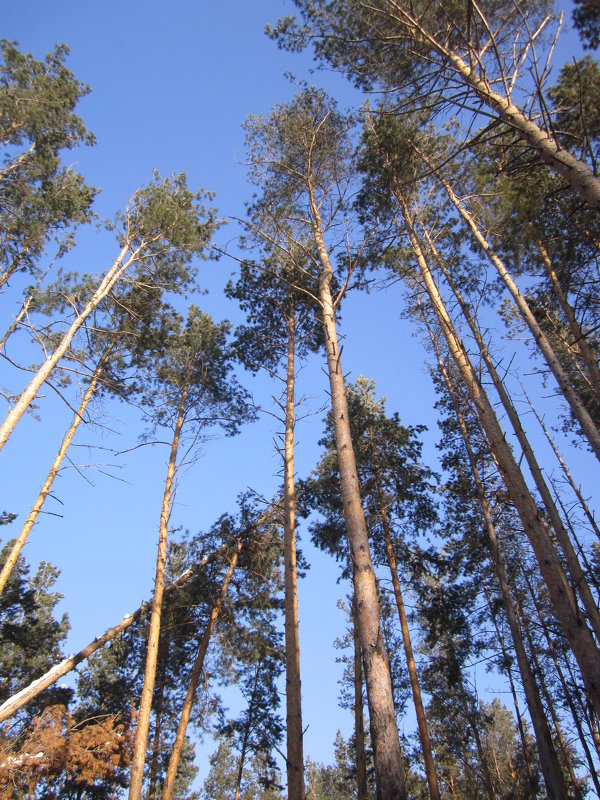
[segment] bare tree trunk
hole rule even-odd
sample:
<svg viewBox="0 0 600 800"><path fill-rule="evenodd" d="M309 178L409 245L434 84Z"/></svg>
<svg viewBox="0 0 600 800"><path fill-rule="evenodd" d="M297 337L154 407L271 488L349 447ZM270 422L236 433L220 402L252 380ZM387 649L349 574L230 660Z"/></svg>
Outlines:
<svg viewBox="0 0 600 800"><path fill-rule="evenodd" d="M545 270L559 304L566 320L575 345L587 369L587 380L595 395L600 404L600 372L597 357L590 347L586 335L577 321L574 311L563 290L548 253L542 241L538 240L537 245L543 261Z"/></svg>
<svg viewBox="0 0 600 800"><path fill-rule="evenodd" d="M0 707L0 722L9 719L48 688L70 672L91 655L126 629L152 609L153 601L148 601L141 604L137 610L130 614L126 614L120 622L95 639L75 654L68 657L8 699ZM231 545L225 542L220 548L204 557L196 564L184 572L177 580L165 587L163 596L173 593L186 584L204 567L221 557ZM271 516L278 505L279 500L254 522L248 526L244 532L239 538L243 541L248 534Z"/></svg>
<svg viewBox="0 0 600 800"><path fill-rule="evenodd" d="M125 257L131 248L128 242L122 249L119 255L96 289L92 297L68 328L58 346L44 361L7 415L0 428L0 449L2 449L18 422L35 398L39 390L68 349L75 335L87 318L112 289L118 280L135 260L139 254L141 247L131 253L125 261Z"/></svg>
<svg viewBox="0 0 600 800"><path fill-rule="evenodd" d="M598 795L600 798L600 783L596 769L593 762L581 724L580 717L575 705L571 690L567 683L557 655L553 640L551 636L543 614L531 583L530 578L523 566L521 568L533 603L537 612L539 623L542 629L547 647L555 667L561 685L563 696L569 708L580 739L580 744L586 756L590 770L590 774L594 783ZM572 778L574 781L574 772Z"/></svg>
<svg viewBox="0 0 600 800"><path fill-rule="evenodd" d="M248 742L252 724L254 704L260 673L261 664L258 663L252 693L249 704L247 724L244 731L236 781L235 800L239 800L241 791L241 786L246 757Z"/></svg>
<svg viewBox="0 0 600 800"><path fill-rule="evenodd" d="M176 471L178 447L183 426L189 383L186 383L182 389L171 447L160 517L159 537L154 590L146 659L145 672L132 760L129 794L129 800L140 800L141 796L150 716L155 678L160 631L166 566L168 525L170 515L174 481Z"/></svg>
<svg viewBox="0 0 600 800"><path fill-rule="evenodd" d="M357 606L354 590L353 591L352 611L353 629L354 659L354 718L355 740L357 784L357 800L368 800L367 768L364 729L363 692L362 657L358 631Z"/></svg>
<svg viewBox="0 0 600 800"><path fill-rule="evenodd" d="M405 800L406 795L402 756L395 714L388 658L383 641L376 584L360 492L349 422L344 380L340 357L331 287L333 273L328 253L323 240L322 225L312 186L309 181L309 196L314 236L320 263L319 292L322 314L330 387L331 403L342 492L344 513L353 566L360 640L364 661L370 723L372 734L378 800Z"/></svg>
<svg viewBox="0 0 600 800"><path fill-rule="evenodd" d="M478 500L483 514L488 540L492 565L501 591L503 606L508 621L528 708L533 726L544 779L549 797L555 800L565 800L568 795L533 673L527 655L518 622L502 558L499 549L495 530L489 505L475 455L473 451L465 419L450 376L447 371L441 358L433 333L430 328L430 334L438 360L438 363L450 395L467 453L476 487Z"/></svg>
<svg viewBox="0 0 600 800"><path fill-rule="evenodd" d="M562 469L564 474L588 520L596 536L600 539L600 528L584 497L583 496L580 489L576 484L570 472L566 463L558 450L554 441L543 420L539 415L528 396L529 405L542 429Z"/></svg>
<svg viewBox="0 0 600 800"><path fill-rule="evenodd" d="M512 696L519 733L530 787L530 793L533 797L535 791L536 783L535 777L532 769L530 752L526 737L515 684L511 665L512 659L512 655L508 651L506 645L505 638L498 624L493 608L491 597L488 588L485 584L483 586L489 610L500 646ZM552 796L550 792L548 796ZM533 681L532 673L531 677Z"/></svg>
<svg viewBox="0 0 600 800"><path fill-rule="evenodd" d="M544 674L537 658L535 645L532 638L526 613L521 609L520 617L521 625L528 640L533 667L536 671L539 684L552 720L560 748L562 752L565 765L568 772L572 787L578 800L583 800L582 794L574 772L572 761L563 735L560 723L553 700L548 689Z"/></svg>
<svg viewBox="0 0 600 800"><path fill-rule="evenodd" d="M284 464L284 575L286 682L287 780L289 800L305 800L303 748L298 612L295 522L294 448L295 406L295 312L292 304L288 318L288 349L286 385Z"/></svg>
<svg viewBox="0 0 600 800"><path fill-rule="evenodd" d="M380 514L382 521L387 559L390 570L396 603L401 627L404 648L418 728L418 732L424 761L425 770L429 793L431 800L440 800L440 793L431 744L412 647L410 633L399 579L395 554L391 537L387 512L383 500L383 493L379 474L376 469L377 490L380 502Z"/></svg>
<svg viewBox="0 0 600 800"><path fill-rule="evenodd" d="M423 228L428 243L442 271L460 306L463 315L474 337L498 395L510 421L523 451L533 479L542 499L565 556L573 584L579 595L588 617L589 622L596 636L597 641L600 642L600 614L565 525L557 508L515 408L499 376L480 331L471 314L468 306L455 284L427 231Z"/></svg>
<svg viewBox="0 0 600 800"><path fill-rule="evenodd" d="M523 319L527 325L570 407L571 411L580 424L581 428L597 458L600 459L600 433L575 388L564 371L549 341L503 262L493 249L477 225L473 216L468 212L455 194L451 186L437 170L436 175L444 187L451 201L466 224L470 229L481 248L496 269L499 276L516 304ZM430 163L426 158L426 163Z"/></svg>
<svg viewBox="0 0 600 800"><path fill-rule="evenodd" d="M212 634L220 612L243 545L242 539L238 538L235 549L232 553L228 571L223 582L220 593L213 606L209 620L201 641L197 656L191 673L190 680L170 758L162 793L161 800L170 800L173 792L175 779L189 721L196 691L203 667L204 660Z"/></svg>
<svg viewBox="0 0 600 800"><path fill-rule="evenodd" d="M558 144L555 139L524 114L522 110L511 101L509 93L503 96L494 90L493 84L485 75L480 76L473 65L468 63L452 49L429 32L411 12L412 6L403 4L397 0L388 0L389 7L388 16L403 27L422 44L429 47L442 57L465 85L471 88L483 103L498 114L499 118L520 136L554 172L561 176L574 191L581 195L589 206L596 209L600 207L600 180L586 163L578 159ZM476 63L480 65L479 54L475 52L474 57ZM359 6L370 5L361 0ZM508 79L503 75L505 87Z"/></svg>
<svg viewBox="0 0 600 800"><path fill-rule="evenodd" d="M401 194L397 193L397 197L412 247L428 293L453 359L462 375L511 499L515 505L535 554L550 595L554 610L578 662L586 685L586 689L596 708L600 712L600 654L590 631L580 613L573 593L554 548L547 528L542 520L487 395L480 383L463 346L457 335L427 264L414 229L406 203Z"/></svg>
<svg viewBox="0 0 600 800"><path fill-rule="evenodd" d="M90 382L83 396L79 407L63 440L47 476L23 526L0 572L0 595L4 590L5 586L21 552L49 494L55 478L58 473L75 433L96 390L111 353L116 345L116 341L106 349L93 374Z"/></svg>

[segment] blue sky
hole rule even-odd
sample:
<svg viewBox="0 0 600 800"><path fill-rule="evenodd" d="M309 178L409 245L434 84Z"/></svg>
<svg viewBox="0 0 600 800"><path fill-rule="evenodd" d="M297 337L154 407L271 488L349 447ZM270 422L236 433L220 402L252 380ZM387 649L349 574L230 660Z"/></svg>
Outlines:
<svg viewBox="0 0 600 800"><path fill-rule="evenodd" d="M274 104L290 99L296 89L284 75L286 71L329 88L343 106L359 100L344 80L328 71L310 75L310 56L282 53L264 35L264 24L294 10L286 0L223 0L219 3L145 0L53 0L3 0L2 34L40 58L62 41L70 47L68 67L93 90L80 104L78 111L97 138L97 146L66 154L65 159L102 190L95 207L99 217L111 217L157 168L162 174L186 171L191 188L205 187L216 192L215 204L225 218L241 217L252 190L245 176L242 123L250 113L268 113ZM78 447L74 455L86 478L71 468L62 475L55 491L61 502L48 508L62 517L47 516L36 527L24 554L31 563L47 558L61 569L60 589L73 626L68 649L79 648L151 594L166 449L146 448L117 460L108 452ZM352 381L362 373L376 380L378 392L406 424L428 423L427 456L435 460L434 398L427 372L425 351L400 316L403 305L399 286L347 301L343 310L344 368ZM345 625L336 602L347 590L336 584L337 568L304 544L313 567L300 586L302 669L306 752L312 759L330 761L337 727L349 734L351 717L336 706L339 671L332 644ZM274 425L267 417L235 438L209 442L201 459L183 477L171 521L193 531L208 527L221 513L232 509L237 493L250 486L270 497L277 489L279 462L272 444ZM40 402L41 421L24 419L2 455L5 495L2 507L25 516L70 419L70 412L48 391ZM138 412L120 405L102 408L106 430L79 432L78 442L127 449L140 431ZM224 258L219 263L202 265L199 282L210 294L189 298L216 317L239 319L238 310L220 291L236 265ZM81 232L69 262L70 268L99 272L107 268L117 249L111 235L91 228ZM304 477L317 460L322 413L298 424L297 472ZM301 374L299 391L312 397L306 408L314 411L322 405L326 381L319 360L312 361ZM238 229L233 219L218 234L219 244L234 250ZM273 389L266 381L247 378L247 386L266 404ZM16 391L25 377L9 371L0 380ZM4 318L11 315L15 294L0 298ZM84 467L99 462L103 470ZM118 444L109 429L119 433Z"/></svg>

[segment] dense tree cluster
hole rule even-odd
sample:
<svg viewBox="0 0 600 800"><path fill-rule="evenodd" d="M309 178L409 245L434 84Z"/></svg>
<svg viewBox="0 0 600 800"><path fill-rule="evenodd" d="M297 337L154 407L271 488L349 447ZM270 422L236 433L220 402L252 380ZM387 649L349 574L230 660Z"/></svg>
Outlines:
<svg viewBox="0 0 600 800"><path fill-rule="evenodd" d="M245 317L237 329L208 315L209 301L185 306L185 293L196 292L199 262L215 257L212 241L221 224L211 191L188 189L186 175L153 176L109 223L116 254L104 273L74 274L60 267L79 227L90 222L95 189L61 163L66 150L95 141L74 109L87 90L66 67L65 45L39 62L5 40L0 47L0 289L15 305L13 318L4 320L0 354L14 367L7 343L21 341L37 356L24 389L5 388L0 450L37 401L44 386L54 387L74 414L31 510L5 508L0 519L6 538L0 565L0 798L163 798L337 800L580 798L600 790L600 533L593 507L570 470L570 455L577 447L594 469L600 456L600 176L600 66L588 53L551 76L548 66L558 23L552 1L293 0L297 11L267 30L280 48L312 49L316 61L343 72L370 100L348 114L321 87L300 83L295 98L245 122L246 150L253 193L241 229L236 277L225 288ZM160 510L154 584L148 600L74 655L62 657L69 616L58 617L57 568L45 561L30 571L23 554L82 422L94 419L100 399L138 415L143 447L159 441L168 449ZM421 424L404 425L367 377L346 381L342 345L361 332L343 327L341 308L349 294L393 283L403 286L404 314L425 343L437 398L439 464L424 463ZM295 545L299 517L317 548L335 559L352 592L342 603L348 632L336 642L344 668L339 705L353 714L353 734L336 738L333 766L304 756L298 620L303 598L298 570L309 567ZM211 437L234 436L257 417L250 383L263 370L272 383L282 490L268 500L249 490L207 530L173 536L175 492ZM301 364L321 358L327 378L322 453L311 474L297 477L293 460L301 402ZM577 1L573 17L585 48L598 45L598 3ZM216 740L202 791L195 788L194 742L205 734ZM479 663L494 675L504 697L480 698L474 676ZM236 685L243 700L235 714L223 708L219 687ZM382 343L393 371L395 350Z"/></svg>

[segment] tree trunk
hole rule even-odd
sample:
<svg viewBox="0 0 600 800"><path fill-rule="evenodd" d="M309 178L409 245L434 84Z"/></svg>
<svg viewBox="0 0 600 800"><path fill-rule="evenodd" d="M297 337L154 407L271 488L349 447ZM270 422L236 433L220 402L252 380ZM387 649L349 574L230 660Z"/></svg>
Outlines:
<svg viewBox="0 0 600 800"><path fill-rule="evenodd" d="M535 680L524 645L499 548L490 508L468 432L467 425L450 377L444 366L431 331L430 332L440 368L444 377L455 411L476 486L478 500L483 514L488 540L492 565L501 591L503 606L509 625L521 678L532 723L548 796L557 800L564 800L568 796Z"/></svg>
<svg viewBox="0 0 600 800"><path fill-rule="evenodd" d="M412 647L410 633L397 569L397 565L390 530L387 512L383 500L383 493L379 475L376 469L376 479L380 505L380 514L382 521L387 559L390 570L396 603L401 627L403 641L417 723L429 793L431 800L440 800L440 793L431 744Z"/></svg>
<svg viewBox="0 0 600 800"><path fill-rule="evenodd" d="M191 673L190 680L170 758L162 793L161 800L170 800L173 792L175 779L189 721L196 691L203 667L204 660L209 644L213 632L243 545L242 539L238 537L235 549L232 554L228 571L222 585L219 595L214 603L208 623L202 638L197 656Z"/></svg>
<svg viewBox="0 0 600 800"><path fill-rule="evenodd" d="M288 349L286 385L284 464L284 577L286 684L287 779L289 800L305 800L304 772L300 669L295 524L294 447L295 406L294 390L295 386L295 313L292 300L292 306L287 320L288 326Z"/></svg>
<svg viewBox="0 0 600 800"><path fill-rule="evenodd" d="M480 383L448 314L423 254L402 195L396 194L422 277L451 354L463 378L510 497L516 508L533 549L552 601L553 607L580 667L588 693L596 709L600 712L600 655L592 635L580 613L572 591L553 546L548 530L540 517L536 506L487 395Z"/></svg>
<svg viewBox="0 0 600 800"><path fill-rule="evenodd" d="M125 260L126 255L130 248L128 243L122 249L119 255L96 289L92 297L71 324L56 349L47 357L20 396L0 427L0 449L2 449L18 422L35 398L39 390L68 349L75 335L87 318L112 289L118 280L135 260L139 254L141 247L139 247Z"/></svg>
<svg viewBox="0 0 600 800"><path fill-rule="evenodd" d="M585 609L590 624L596 636L597 641L600 642L600 614L575 550L552 496L520 420L519 416L499 376L480 331L471 315L469 307L454 283L426 229L424 229L427 242L460 306L463 315L473 335L498 395L511 423L547 512L566 559L573 585L578 593Z"/></svg>
<svg viewBox="0 0 600 800"><path fill-rule="evenodd" d="M77 653L68 657L7 700L0 707L0 722L9 719L48 688L54 684L103 646L125 630L152 608L152 600L144 603L132 613L126 614L118 624L108 629L104 634L96 638ZM188 582L202 568L221 556L229 546L225 544L215 552L205 557L196 565L188 570L176 581L165 588L164 595L170 594Z"/></svg>
<svg viewBox="0 0 600 800"><path fill-rule="evenodd" d="M600 208L600 180L589 166L558 145L554 138L540 128L534 121L530 119L511 101L509 96L504 97L496 92L487 78L478 76L475 69L426 30L410 12L408 7L395 0L389 0L394 14L394 20L407 29L420 43L430 47L440 55L456 73L459 79L472 89L484 105L496 112L501 120L512 129L539 154L542 161L565 180L568 185L577 193L581 195L589 206L596 209ZM360 6L369 5L361 1Z"/></svg>
<svg viewBox="0 0 600 800"><path fill-rule="evenodd" d="M89 385L84 394L79 407L63 440L47 476L33 505L19 535L16 540L0 572L0 594L3 592L9 577L36 521L53 484L55 478L58 473L71 442L79 425L83 420L83 416L100 380L102 373L115 346L116 341L106 349L93 374Z"/></svg>
<svg viewBox="0 0 600 800"><path fill-rule="evenodd" d="M564 371L550 343L526 301L500 257L496 254L470 214L457 197L449 184L437 170L436 175L444 187L451 201L466 224L470 229L479 245L496 269L499 276L513 299L538 346L563 395L567 401L574 416L578 421L582 430L597 458L600 459L600 433L575 388ZM424 159L429 166L429 159Z"/></svg>
<svg viewBox="0 0 600 800"><path fill-rule="evenodd" d="M539 684L552 720L560 748L562 752L565 765L569 775L571 784L576 796L577 800L583 800L580 788L575 775L571 758L562 731L559 719L555 709L555 705L547 686L543 671L537 658L535 645L532 638L526 615L521 608L520 620L529 644L533 668L534 668L537 674Z"/></svg>
<svg viewBox="0 0 600 800"><path fill-rule="evenodd" d="M141 604L139 608L132 613L126 614L120 622L95 639L75 654L68 657L8 699L0 707L0 723L10 718L49 687L53 685L99 649L133 624L154 606L152 601L148 601ZM184 572L177 580L165 587L163 596L170 594L186 584L204 567L222 556L229 547L229 543L225 543L212 553L204 557L195 565ZM252 524L248 526L239 538L243 541L248 534L271 516L279 503L275 503Z"/></svg>
<svg viewBox="0 0 600 800"><path fill-rule="evenodd" d="M252 724L254 703L260 674L260 662L257 667L252 693L249 704L247 724L245 728L243 737L237 776L236 783L235 800L239 800L241 791L241 787L249 737Z"/></svg>
<svg viewBox="0 0 600 800"><path fill-rule="evenodd" d="M367 771L367 765L365 745L364 724L363 695L362 657L358 631L357 604L354 589L353 590L352 612L354 655L354 716L356 773L357 777L357 800L367 800L368 796Z"/></svg>
<svg viewBox="0 0 600 800"><path fill-rule="evenodd" d="M312 187L309 181L309 195L314 236L320 263L319 291L327 359L331 400L345 519L353 566L360 640L364 661L369 713L372 735L378 800L405 800L406 794L401 750L395 714L389 666L382 635L376 584L359 486L350 428L331 289L332 268L323 238L321 221Z"/></svg>
<svg viewBox="0 0 600 800"><path fill-rule="evenodd" d="M159 643L166 565L168 527L179 443L184 420L189 383L186 383L182 389L173 436L161 509L155 581L152 609L148 639L145 672L132 760L129 794L129 800L140 800L141 796L150 716L155 678L158 647Z"/></svg>

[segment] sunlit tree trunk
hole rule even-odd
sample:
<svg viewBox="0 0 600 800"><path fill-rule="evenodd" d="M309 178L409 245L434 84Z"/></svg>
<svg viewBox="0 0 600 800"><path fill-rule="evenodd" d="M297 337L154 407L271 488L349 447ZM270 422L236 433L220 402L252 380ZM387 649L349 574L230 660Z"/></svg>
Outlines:
<svg viewBox="0 0 600 800"><path fill-rule="evenodd" d="M127 243L122 249L119 255L96 289L92 297L78 314L71 324L57 347L44 361L7 415L4 421L0 426L0 449L2 449L18 422L35 398L40 388L49 377L60 360L64 356L77 332L83 325L85 321L93 311L108 294L127 269L136 259L139 254L141 246L126 258L131 246Z"/></svg>
<svg viewBox="0 0 600 800"><path fill-rule="evenodd" d="M440 800L440 793L431 744L412 646L409 628L399 579L395 554L390 531L387 510L385 506L380 477L376 466L375 475L380 505L380 514L384 533L385 547L401 628L403 642L417 722L419 738L423 757L429 793L431 800Z"/></svg>
<svg viewBox="0 0 600 800"><path fill-rule="evenodd" d="M293 301L287 317L288 331L288 343L286 387L284 462L284 577L286 681L287 780L289 800L305 800L300 668L296 552L295 519L294 451L295 405L294 391L295 387L295 316Z"/></svg>
<svg viewBox="0 0 600 800"><path fill-rule="evenodd" d="M162 604L165 581L168 528L176 469L178 448L184 421L186 404L190 383L186 383L182 388L171 447L160 517L159 538L152 609L148 639L144 679L133 752L129 792L129 800L140 800L141 796L150 716L155 678L161 624Z"/></svg>
<svg viewBox="0 0 600 800"><path fill-rule="evenodd" d="M238 538L235 548L230 557L229 567L218 596L214 603L208 623L203 635L195 662L190 676L190 680L168 766L165 780L162 791L161 800L170 800L172 796L180 758L197 688L202 671L207 649L230 584L243 544L242 539Z"/></svg>
<svg viewBox="0 0 600 800"><path fill-rule="evenodd" d="M566 559L573 585L580 597L597 640L600 643L600 614L575 550L547 484L516 410L498 374L483 338L466 302L460 293L429 235L425 228L424 233L432 252L459 304L463 315L472 333L501 402L511 423L547 512Z"/></svg>
<svg viewBox="0 0 600 800"><path fill-rule="evenodd" d="M80 403L47 476L20 532L0 572L0 594L3 592L9 577L40 513L57 475L77 429L84 418L85 412L96 390L111 353L117 343L113 343L106 349L95 370Z"/></svg>
<svg viewBox="0 0 600 800"><path fill-rule="evenodd" d="M422 251L405 201L401 193L395 192L414 254L429 297L447 343L450 354L462 376L511 499L517 510L547 586L554 610L578 662L589 695L596 709L600 711L600 654L590 631L580 613L573 593L553 545L547 528L541 518L511 449L505 437L489 399L478 378L451 321Z"/></svg>
<svg viewBox="0 0 600 800"><path fill-rule="evenodd" d="M95 652L128 628L152 609L152 600L144 603L132 613L126 614L120 622L95 639L75 654L68 657L53 667L44 674L7 700L0 707L0 722L9 719L48 688L56 683L63 677L73 670ZM227 542L214 552L204 557L195 565L184 572L177 580L165 587L163 597L174 592L187 583L204 567L222 556L228 547ZM265 520L272 510L260 519Z"/></svg>
<svg viewBox="0 0 600 800"><path fill-rule="evenodd" d="M478 465L471 443L466 422L451 377L445 367L430 328L430 335L438 359L438 363L450 395L474 478L478 499L484 518L492 564L501 592L504 610L508 621L529 712L534 730L540 761L548 795L555 800L563 800L568 796L543 707L521 634L502 558L499 549L495 528Z"/></svg>
<svg viewBox="0 0 600 800"><path fill-rule="evenodd" d="M529 306L503 262L495 252L471 215L460 201L449 184L438 171L436 175L444 187L452 203L472 233L481 248L495 268L500 278L513 299L523 319L528 327L573 414L578 421L584 434L596 456L600 460L600 433L574 386L565 373L548 339L539 324Z"/></svg>
<svg viewBox="0 0 600 800"><path fill-rule="evenodd" d="M402 756L396 721L389 665L382 634L376 584L360 492L350 427L331 288L333 273L328 253L324 243L321 220L312 185L309 179L309 195L313 232L320 264L319 288L330 388L331 404L337 451L345 521L352 559L360 639L364 662L370 724L372 735L378 800L405 800L406 796Z"/></svg>

